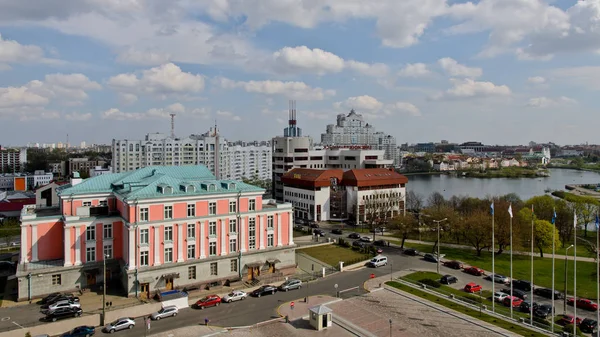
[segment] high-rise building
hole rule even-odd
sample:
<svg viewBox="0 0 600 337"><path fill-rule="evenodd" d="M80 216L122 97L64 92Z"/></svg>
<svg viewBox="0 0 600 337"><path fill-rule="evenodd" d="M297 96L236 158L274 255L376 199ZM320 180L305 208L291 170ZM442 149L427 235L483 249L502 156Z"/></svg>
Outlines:
<svg viewBox="0 0 600 337"><path fill-rule="evenodd" d="M395 137L376 130L372 125L364 121L363 116L357 113L352 109L348 115L342 114L337 115L337 124L327 125L326 132L321 134L321 144L325 146L355 146L366 145L371 147L372 149L383 150L385 159L393 160L395 166L399 165L399 155Z"/></svg>
<svg viewBox="0 0 600 337"><path fill-rule="evenodd" d="M27 148L17 149L2 148L0 145L0 173L15 173L20 172L25 169L25 166L27 162Z"/></svg>
<svg viewBox="0 0 600 337"><path fill-rule="evenodd" d="M236 179L260 177L267 180L271 175L271 146L267 143L236 143L230 144L219 132L216 126L205 133L200 135L191 135L185 138L173 138L161 133L147 134L144 140L112 140L112 167L114 173L126 172L149 166L169 166L206 165L219 179Z"/></svg>

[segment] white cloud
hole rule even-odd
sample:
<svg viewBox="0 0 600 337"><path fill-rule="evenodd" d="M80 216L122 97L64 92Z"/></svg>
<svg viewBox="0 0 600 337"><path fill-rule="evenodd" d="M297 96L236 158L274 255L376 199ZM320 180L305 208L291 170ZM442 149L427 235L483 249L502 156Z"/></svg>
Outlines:
<svg viewBox="0 0 600 337"><path fill-rule="evenodd" d="M168 62L171 57L168 53L164 53L150 50L139 50L132 47L124 50L119 53L116 60L120 63L137 65L150 66L160 65Z"/></svg>
<svg viewBox="0 0 600 337"><path fill-rule="evenodd" d="M424 77L430 75L431 73L426 64L422 63L414 63L412 64L407 64L398 72L398 76L402 77L417 78Z"/></svg>
<svg viewBox="0 0 600 337"><path fill-rule="evenodd" d="M368 119L374 119L383 118L387 116L391 116L397 113L408 114L414 116L421 116L420 110L413 104L406 102L399 101L394 103L386 104L383 103L371 96L364 95L360 96L350 97L344 101L334 103L333 106L335 110L344 110L346 111L352 109L363 116ZM326 114L319 114L325 118L320 118L316 116L312 118L325 119L330 119L331 117Z"/></svg>
<svg viewBox="0 0 600 337"><path fill-rule="evenodd" d="M24 63L42 63L51 64L60 63L61 61L44 57L44 51L39 46L31 45L23 45L16 41L3 38L0 33L0 70L7 70L11 68L9 64Z"/></svg>
<svg viewBox="0 0 600 337"><path fill-rule="evenodd" d="M119 102L124 105L129 105L135 103L138 99L139 98L135 95L130 93L118 93Z"/></svg>
<svg viewBox="0 0 600 337"><path fill-rule="evenodd" d="M359 111L365 110L370 111L380 110L383 104L375 98L371 96L365 95L360 96L350 97L343 102L337 102L334 106L342 107L342 106L348 109L355 109Z"/></svg>
<svg viewBox="0 0 600 337"><path fill-rule="evenodd" d="M491 82L485 82L475 81L471 79L451 79L452 85L454 86L443 93L438 93L431 98L436 99L459 99L474 98L494 96L509 96L511 92L510 88L505 85L496 85Z"/></svg>
<svg viewBox="0 0 600 337"><path fill-rule="evenodd" d="M529 77L527 80L528 83L535 84L543 84L547 81L546 80L544 77L538 76L534 76L536 77Z"/></svg>
<svg viewBox="0 0 600 337"><path fill-rule="evenodd" d="M74 113L69 113L64 115L64 117L66 120L75 121L86 121L92 118L92 114L90 113L78 113L72 112Z"/></svg>
<svg viewBox="0 0 600 337"><path fill-rule="evenodd" d="M600 66L583 66L581 67L574 67L560 68L549 71L548 73L550 80L557 81L574 86L590 90L600 90Z"/></svg>
<svg viewBox="0 0 600 337"><path fill-rule="evenodd" d="M208 109L204 108L193 108L189 109L180 103L174 103L165 107L159 108L151 108L143 112L126 112L122 111L117 108L112 108L105 111L101 114L103 119L121 120L138 120L150 118L151 119L169 119L171 113L175 114L177 118L181 117L200 118L205 119L211 116L210 115Z"/></svg>
<svg viewBox="0 0 600 337"><path fill-rule="evenodd" d="M566 105L570 105L577 104L577 101L568 97L563 96L556 98L550 98L542 96L543 97L535 97L528 100L526 106L536 108L546 108L559 106Z"/></svg>
<svg viewBox="0 0 600 337"><path fill-rule="evenodd" d="M386 105L384 111L389 115L390 115L396 112L405 113L406 113L413 116L421 116L421 111L413 104L407 102L403 102L399 101L391 104Z"/></svg>
<svg viewBox="0 0 600 337"><path fill-rule="evenodd" d="M232 121L240 121L242 120L240 116L234 115L232 112L219 110L216 112L217 116L220 116Z"/></svg>
<svg viewBox="0 0 600 337"><path fill-rule="evenodd" d="M44 106L49 103L49 99L36 93L31 90L26 85L21 87L10 87L0 88L0 108L26 107L37 106Z"/></svg>
<svg viewBox="0 0 600 337"><path fill-rule="evenodd" d="M143 70L139 76L135 74L131 73L120 74L112 77L108 80L108 84L115 90L120 93L125 93L133 95L147 94L148 95L159 95L163 100L166 96L174 94L184 94L201 92L204 88L204 79L202 75L183 72L180 67L172 63L168 63L163 65L146 70ZM129 98L129 102L133 100L133 96L126 96L120 98Z"/></svg>
<svg viewBox="0 0 600 337"><path fill-rule="evenodd" d="M454 77L476 78L482 76L483 72L482 68L476 68L468 67L464 65L460 64L455 60L451 58L446 57L438 60L438 64L440 65L447 75Z"/></svg>
<svg viewBox="0 0 600 337"><path fill-rule="evenodd" d="M102 113L102 118L104 119L121 120L119 121L130 120L139 120L143 118L145 114L134 112L123 112L116 108L112 108L107 110Z"/></svg>
<svg viewBox="0 0 600 337"><path fill-rule="evenodd" d="M346 67L364 75L372 77L382 77L386 76L389 72L389 67L382 63L376 63L370 64L362 62L354 61L346 61Z"/></svg>
<svg viewBox="0 0 600 337"><path fill-rule="evenodd" d="M240 88L250 93L256 93L268 95L281 95L291 99L306 100L321 100L336 94L335 90L325 90L321 88L314 88L309 86L303 82L287 82L270 80L260 81L236 81L221 77L215 79L216 84L226 89L231 89Z"/></svg>

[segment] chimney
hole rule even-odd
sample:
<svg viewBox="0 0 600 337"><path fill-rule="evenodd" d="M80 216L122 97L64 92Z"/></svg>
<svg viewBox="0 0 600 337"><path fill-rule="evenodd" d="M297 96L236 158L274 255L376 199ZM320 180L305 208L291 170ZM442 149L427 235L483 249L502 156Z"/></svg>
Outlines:
<svg viewBox="0 0 600 337"><path fill-rule="evenodd" d="M70 180L71 187L72 186L74 186L82 182L83 180L80 176L79 172L73 172L72 176Z"/></svg>

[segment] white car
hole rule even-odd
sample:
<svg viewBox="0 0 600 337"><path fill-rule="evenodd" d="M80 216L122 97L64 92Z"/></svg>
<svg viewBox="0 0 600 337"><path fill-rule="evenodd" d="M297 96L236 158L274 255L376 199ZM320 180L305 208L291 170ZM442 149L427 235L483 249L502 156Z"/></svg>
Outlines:
<svg viewBox="0 0 600 337"><path fill-rule="evenodd" d="M175 317L178 313L178 309L176 306L172 305L170 306L166 306L160 309L159 311L152 314L151 317L152 320L159 320L163 318L171 317Z"/></svg>
<svg viewBox="0 0 600 337"><path fill-rule="evenodd" d="M128 329L132 329L135 325L135 323L134 318L130 317L129 318L125 317L124 318L120 318L110 323L105 326L104 331L109 333L113 333L117 331Z"/></svg>
<svg viewBox="0 0 600 337"><path fill-rule="evenodd" d="M505 298L509 297L509 294L508 294L501 292L496 292L493 297L495 302L503 303L501 302L503 302Z"/></svg>
<svg viewBox="0 0 600 337"><path fill-rule="evenodd" d="M227 303L231 303L232 302L246 299L248 296L248 294L243 291L239 290L234 290L236 291L233 291L227 295L223 297L222 301Z"/></svg>
<svg viewBox="0 0 600 337"><path fill-rule="evenodd" d="M41 307L41 312L44 313L51 312L57 309L64 308L80 308L81 306L79 302L76 302L68 300L64 300L56 302L50 305L45 305Z"/></svg>
<svg viewBox="0 0 600 337"><path fill-rule="evenodd" d="M373 240L373 238L369 236L364 236L360 238L360 241L367 242L372 242Z"/></svg>

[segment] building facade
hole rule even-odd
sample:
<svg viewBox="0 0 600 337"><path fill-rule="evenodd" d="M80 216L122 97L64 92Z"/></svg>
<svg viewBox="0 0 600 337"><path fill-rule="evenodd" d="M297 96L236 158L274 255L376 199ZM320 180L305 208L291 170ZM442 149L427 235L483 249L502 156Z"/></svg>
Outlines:
<svg viewBox="0 0 600 337"><path fill-rule="evenodd" d="M0 174L0 190L9 191L25 191L32 190L38 187L48 184L53 178L53 173L49 172L45 172L42 170L38 170L31 174Z"/></svg>
<svg viewBox="0 0 600 337"><path fill-rule="evenodd" d="M15 173L22 172L25 168L27 161L27 148L17 149L2 148L0 145L0 173Z"/></svg>
<svg viewBox="0 0 600 337"><path fill-rule="evenodd" d="M263 199L264 189L237 181L218 179L204 166L151 166L130 172L102 175L84 180L75 176L69 184L56 188L60 206L54 213L30 205L21 213L21 257L17 271L19 299L24 300L58 291L71 291L92 287L105 281L117 281L128 296L150 297L158 291L195 286L207 286L245 280L267 280L295 272L292 205ZM103 260L106 259L107 273L103 275Z"/></svg>
<svg viewBox="0 0 600 337"><path fill-rule="evenodd" d="M365 169L353 169L345 171L341 169L309 169L295 168L283 175L282 180L284 187L284 200L294 206L294 214L296 218L320 221L336 220L340 221L350 219L364 222L374 215L381 218L392 217L404 212L405 208L406 188L407 178L393 170L381 168Z"/></svg>
<svg viewBox="0 0 600 337"><path fill-rule="evenodd" d="M112 172L112 171L111 167L105 168L104 168L101 166L96 166L95 168L91 169L90 170L90 177L93 177L105 174L111 174Z"/></svg>
<svg viewBox="0 0 600 337"><path fill-rule="evenodd" d="M241 180L244 178L252 179L257 178L261 180L267 180L271 179L272 169L272 150L269 142L257 142L251 143L238 142L229 144L229 161L230 165L229 170L232 179L237 180Z"/></svg>
<svg viewBox="0 0 600 337"><path fill-rule="evenodd" d="M91 170L92 170L99 166L102 167L107 163L101 160L89 160L89 158L70 158L68 162L68 170L67 174L71 174L77 172L80 174L84 174L89 177L91 174Z"/></svg>

